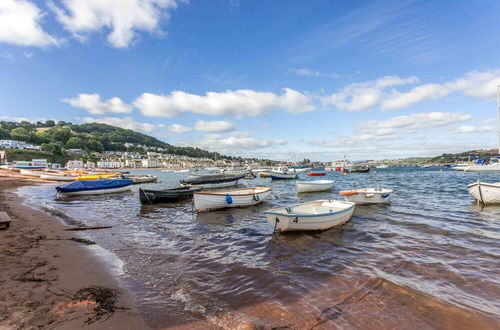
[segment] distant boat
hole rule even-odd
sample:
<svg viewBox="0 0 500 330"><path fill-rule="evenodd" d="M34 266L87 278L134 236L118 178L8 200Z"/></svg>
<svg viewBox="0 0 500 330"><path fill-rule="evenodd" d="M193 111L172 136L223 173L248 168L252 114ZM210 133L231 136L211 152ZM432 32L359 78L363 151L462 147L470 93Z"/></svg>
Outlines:
<svg viewBox="0 0 500 330"><path fill-rule="evenodd" d="M189 169L183 169L181 170L176 170L173 172L178 173L188 173L189 171Z"/></svg>
<svg viewBox="0 0 500 330"><path fill-rule="evenodd" d="M327 174L324 172L311 172L306 175L308 176L324 176Z"/></svg>
<svg viewBox="0 0 500 330"><path fill-rule="evenodd" d="M38 170L20 169L20 174L26 176L35 177L39 177L45 172Z"/></svg>
<svg viewBox="0 0 500 330"><path fill-rule="evenodd" d="M131 189L133 183L132 180L122 179L103 179L101 180L90 180L76 181L63 186L56 187L57 192L64 196L90 195L101 194L105 194L123 192Z"/></svg>
<svg viewBox="0 0 500 330"><path fill-rule="evenodd" d="M221 174L242 175L246 175L250 173L250 169L246 168L228 168L226 169L222 169L220 170Z"/></svg>
<svg viewBox="0 0 500 330"><path fill-rule="evenodd" d="M198 187L180 187L176 188L160 190L152 190L139 188L139 196L141 204L168 203L175 202L192 198L194 192L200 191L204 188Z"/></svg>
<svg viewBox="0 0 500 330"><path fill-rule="evenodd" d="M386 204L390 203L390 195L394 192L392 189L376 188L362 188L360 189L344 191L339 192L340 195L344 197L346 201L353 202L359 205L370 204Z"/></svg>
<svg viewBox="0 0 500 330"><path fill-rule="evenodd" d="M466 172L500 172L500 156L491 158L490 159L488 164L484 164L482 163L469 166L468 166L463 170Z"/></svg>
<svg viewBox="0 0 500 330"><path fill-rule="evenodd" d="M272 192L272 189L267 187L254 187L252 188L233 189L214 191L203 191L194 193L194 202L195 208L199 211L205 211L223 208L240 207L249 206L257 204L269 197Z"/></svg>
<svg viewBox="0 0 500 330"><path fill-rule="evenodd" d="M474 183L467 186L469 193L478 201L484 204L500 204L500 182L494 183L490 183L482 182L478 181Z"/></svg>
<svg viewBox="0 0 500 330"><path fill-rule="evenodd" d="M389 166L385 164L382 164L375 167L378 169L385 169L389 168Z"/></svg>
<svg viewBox="0 0 500 330"><path fill-rule="evenodd" d="M152 183L157 182L158 178L157 176L149 175L138 175L140 176L134 175L124 175L124 178L132 180L134 184Z"/></svg>
<svg viewBox="0 0 500 330"><path fill-rule="evenodd" d="M299 176L294 172L289 171L287 167L277 167L275 168L274 168L269 172L272 180L289 179L295 179Z"/></svg>
<svg viewBox="0 0 500 330"><path fill-rule="evenodd" d="M180 181L182 186L197 186L205 188L213 188L226 187L233 186L238 184L240 180L244 178L244 175L231 175L224 174L220 175L207 175L190 178L185 179Z"/></svg>
<svg viewBox="0 0 500 330"><path fill-rule="evenodd" d="M370 167L365 165L360 165L352 164L345 167L344 168L344 172L349 173L365 173L370 171Z"/></svg>
<svg viewBox="0 0 500 330"><path fill-rule="evenodd" d="M324 230L343 225L350 220L355 208L355 203L343 201L329 200L319 200L275 209L264 212L270 224L279 232L292 231L319 230Z"/></svg>
<svg viewBox="0 0 500 330"><path fill-rule="evenodd" d="M313 181L298 181L296 185L298 193L315 192L325 191L330 190L333 186L334 181L330 180L317 180Z"/></svg>
<svg viewBox="0 0 500 330"><path fill-rule="evenodd" d="M300 174L298 173L303 173L310 172L311 170L311 168L304 165L300 165L298 166L292 166L288 168L290 172Z"/></svg>

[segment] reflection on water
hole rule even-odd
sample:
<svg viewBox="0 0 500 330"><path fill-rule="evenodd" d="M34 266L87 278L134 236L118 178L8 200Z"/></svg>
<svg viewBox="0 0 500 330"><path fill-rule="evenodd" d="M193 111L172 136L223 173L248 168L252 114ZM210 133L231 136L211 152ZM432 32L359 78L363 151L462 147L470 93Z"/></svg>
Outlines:
<svg viewBox="0 0 500 330"><path fill-rule="evenodd" d="M500 206L477 207L467 193L466 184L477 180L478 174L422 169L387 169L374 173L342 175L329 172L326 178L335 180L334 191L296 195L295 181L245 180L245 186L261 185L273 187L274 193L269 199L254 207L195 213L191 201L170 204L140 205L136 185L131 193L54 200L53 185L22 188L20 192L30 203L91 226L113 225L112 229L85 233L101 246L117 255L124 263L125 281L136 295L140 309L150 326L184 325L204 319L217 326L231 328L243 323L262 324L270 327L288 325L298 328L310 326L320 314L370 278L382 277L385 283L358 303L342 307L343 312L330 321L343 327L369 328L384 327L473 327L494 328L500 318L499 238L500 234ZM326 231L272 235L273 229L262 214L265 210L283 205L320 199L338 199L337 191L369 186L395 189L391 205L357 206L352 220L342 227ZM150 171L161 178L161 183L142 185L154 189L174 187L185 174ZM483 181L499 181L495 174L480 174Z"/></svg>

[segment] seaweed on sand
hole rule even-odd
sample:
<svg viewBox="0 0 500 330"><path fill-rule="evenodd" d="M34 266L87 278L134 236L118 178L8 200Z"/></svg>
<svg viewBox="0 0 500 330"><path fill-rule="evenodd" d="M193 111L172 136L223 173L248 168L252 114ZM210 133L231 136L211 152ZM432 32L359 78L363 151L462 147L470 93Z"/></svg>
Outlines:
<svg viewBox="0 0 500 330"><path fill-rule="evenodd" d="M108 288L97 286L92 286L90 287L82 288L75 293L73 300L81 302L86 301L95 303L94 311L95 313L85 321L86 324L90 324L96 321L101 319L104 315L109 315L108 318L114 313L117 308L115 305L118 296L116 291Z"/></svg>

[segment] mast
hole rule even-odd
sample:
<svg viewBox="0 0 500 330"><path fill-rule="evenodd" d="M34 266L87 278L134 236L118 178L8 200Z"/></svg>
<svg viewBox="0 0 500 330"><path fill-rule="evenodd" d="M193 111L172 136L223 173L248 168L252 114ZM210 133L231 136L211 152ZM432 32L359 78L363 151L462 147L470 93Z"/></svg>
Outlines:
<svg viewBox="0 0 500 330"><path fill-rule="evenodd" d="M497 85L498 99L498 152L500 156L500 85Z"/></svg>

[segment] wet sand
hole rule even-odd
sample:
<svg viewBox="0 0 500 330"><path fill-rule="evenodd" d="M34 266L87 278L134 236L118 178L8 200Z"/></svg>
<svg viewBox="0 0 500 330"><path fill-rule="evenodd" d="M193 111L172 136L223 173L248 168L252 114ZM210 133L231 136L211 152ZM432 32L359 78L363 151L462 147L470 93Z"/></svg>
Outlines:
<svg viewBox="0 0 500 330"><path fill-rule="evenodd" d="M135 310L133 297L127 290L123 289L110 271L80 242L70 240L79 236L76 232L71 231L56 218L43 212L34 210L22 204L22 200L11 190L19 186L38 184L35 180L22 179L1 170L0 177L0 210L8 213L12 221L9 229L0 231L0 308L0 329L30 329L47 328L72 329L84 327L88 329L144 329L148 328L142 318ZM110 296L92 295L93 291L78 291L90 287L99 287L105 289L96 292ZM96 312L100 307L107 311L113 311L112 299L116 293L116 300L114 304L115 312ZM106 298L100 306L98 297Z"/></svg>

